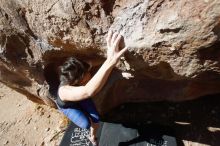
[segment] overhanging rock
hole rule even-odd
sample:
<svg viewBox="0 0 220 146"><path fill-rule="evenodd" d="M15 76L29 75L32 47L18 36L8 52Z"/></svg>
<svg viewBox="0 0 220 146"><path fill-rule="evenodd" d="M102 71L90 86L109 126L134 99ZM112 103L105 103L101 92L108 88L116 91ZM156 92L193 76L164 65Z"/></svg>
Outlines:
<svg viewBox="0 0 220 146"><path fill-rule="evenodd" d="M151 101L159 101L163 100L178 101L193 99L209 94L220 93L220 10L220 1L216 0L203 1L199 0L190 1L186 0L177 1L163 0L114 0L110 1L86 0L88 1L78 0L74 1L68 0L61 0L41 1L27 0L21 1L13 0L1 1L0 6L0 81L12 88L26 95L30 99L34 101L54 105L51 101L53 97L49 91L54 91L59 83L56 74L56 69L65 57L74 56L84 59L93 59L103 61L106 55L106 45L105 38L109 27L114 31L120 31L124 37L121 47L125 45L129 47L129 51L124 56L117 65L110 78L103 90L94 98L100 112L105 112L114 107L124 102Z"/></svg>

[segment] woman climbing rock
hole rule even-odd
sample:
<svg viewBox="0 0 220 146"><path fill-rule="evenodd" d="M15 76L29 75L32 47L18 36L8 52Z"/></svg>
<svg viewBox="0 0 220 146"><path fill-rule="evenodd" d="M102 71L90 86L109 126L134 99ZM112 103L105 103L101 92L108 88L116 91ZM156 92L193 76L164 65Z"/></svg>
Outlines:
<svg viewBox="0 0 220 146"><path fill-rule="evenodd" d="M91 97L98 93L102 88L106 82L112 70L120 58L128 48L126 47L119 51L119 44L122 36L116 32L109 31L106 39L107 43L107 58L99 69L92 78L89 71L91 67L88 62L72 57L67 58L64 62L59 68L59 74L60 84L57 93L57 97L56 102L58 109L62 112L74 123L78 126L82 128L90 129L90 136L89 138L93 145L97 145L96 137L96 133L99 126L99 114L96 109L95 105L92 100Z"/></svg>

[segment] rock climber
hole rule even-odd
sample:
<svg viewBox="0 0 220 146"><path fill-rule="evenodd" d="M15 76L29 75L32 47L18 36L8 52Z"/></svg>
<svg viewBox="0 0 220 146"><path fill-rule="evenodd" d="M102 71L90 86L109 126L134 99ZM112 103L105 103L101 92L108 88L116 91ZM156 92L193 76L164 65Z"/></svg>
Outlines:
<svg viewBox="0 0 220 146"><path fill-rule="evenodd" d="M127 49L127 46L120 50L119 48L119 44L121 40L122 36L120 33L109 30L106 38L107 44L107 57L104 62L92 78L90 72L91 66L91 62L88 62L72 57L67 58L62 65L58 67L59 77L60 83L58 88L56 102L59 110L65 115L74 123L81 128L85 128L90 130L90 134L89 138L93 145L97 145L96 133L99 126L99 114L96 109L95 105L91 98L99 92L102 88L106 82L111 72L118 61Z"/></svg>

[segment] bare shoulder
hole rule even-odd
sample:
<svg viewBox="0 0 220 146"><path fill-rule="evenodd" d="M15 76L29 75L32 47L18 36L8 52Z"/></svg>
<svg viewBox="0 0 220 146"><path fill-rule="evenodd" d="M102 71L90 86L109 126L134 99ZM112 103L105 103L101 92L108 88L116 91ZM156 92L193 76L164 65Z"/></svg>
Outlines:
<svg viewBox="0 0 220 146"><path fill-rule="evenodd" d="M65 95L65 91L66 92L71 89L71 86L69 85L62 85L58 87L58 94L61 100L64 101L65 101L65 97L64 99Z"/></svg>
<svg viewBox="0 0 220 146"><path fill-rule="evenodd" d="M58 94L61 100L64 101L78 101L83 99L88 98L89 95L85 87L86 86L76 86L66 85L62 85L64 86L60 86L58 89Z"/></svg>
<svg viewBox="0 0 220 146"><path fill-rule="evenodd" d="M74 88L74 86L68 85L61 85L60 87L59 85L58 92L58 93L67 92L65 91L70 90Z"/></svg>

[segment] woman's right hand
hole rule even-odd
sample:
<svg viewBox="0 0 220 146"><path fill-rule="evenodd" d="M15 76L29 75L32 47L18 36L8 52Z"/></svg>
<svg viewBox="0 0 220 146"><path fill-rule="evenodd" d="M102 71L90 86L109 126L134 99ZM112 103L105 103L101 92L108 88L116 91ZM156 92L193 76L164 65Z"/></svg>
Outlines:
<svg viewBox="0 0 220 146"><path fill-rule="evenodd" d="M127 51L128 48L126 47L121 50L119 50L119 44L122 36L120 36L122 35L116 32L114 33L110 30L109 30L107 38L106 38L108 50L107 51L107 60L113 65L114 65L118 62L119 58L123 55L125 51Z"/></svg>

